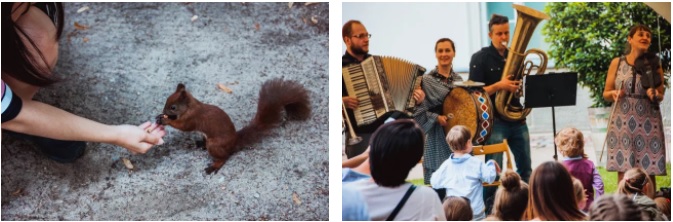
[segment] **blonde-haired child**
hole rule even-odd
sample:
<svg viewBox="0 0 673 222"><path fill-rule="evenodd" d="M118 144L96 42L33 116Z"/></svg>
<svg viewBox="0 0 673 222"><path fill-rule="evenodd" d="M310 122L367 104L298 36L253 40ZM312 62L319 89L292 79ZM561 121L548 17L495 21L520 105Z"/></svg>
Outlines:
<svg viewBox="0 0 673 222"><path fill-rule="evenodd" d="M495 180L496 174L500 172L500 168L494 160L490 160L485 163L478 158L472 156L470 153L473 149L471 139L472 137L470 131L464 126L458 125L451 128L446 137L447 142L453 152L432 175L430 181L433 188L446 188L446 196L459 196L469 198L473 214L473 220L483 220L485 217L485 208L483 200L483 193L482 182L491 183Z"/></svg>
<svg viewBox="0 0 673 222"><path fill-rule="evenodd" d="M596 167L592 161L588 159L586 154L584 152L584 138L582 132L574 128L566 128L559 131L555 139L555 142L564 158L562 163L568 170L570 174L581 182L586 191L587 199L585 206L579 209L584 212L587 212L594 199L604 194L604 185L601 177Z"/></svg>

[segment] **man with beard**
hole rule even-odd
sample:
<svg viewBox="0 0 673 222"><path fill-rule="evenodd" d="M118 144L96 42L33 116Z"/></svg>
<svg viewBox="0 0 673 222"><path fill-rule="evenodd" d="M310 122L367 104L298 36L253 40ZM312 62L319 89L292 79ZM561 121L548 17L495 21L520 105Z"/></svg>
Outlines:
<svg viewBox="0 0 673 222"><path fill-rule="evenodd" d="M347 49L342 58L342 67L344 67L355 64L359 64L364 60L370 57L369 50L369 40L371 36L365 27L360 21L354 20L350 20L342 26L342 37ZM377 128L381 124L372 124L365 126L358 127L355 123L355 118L352 110L357 108L359 103L358 99L354 96L349 96L346 87L345 83L342 78L342 101L348 110L349 109L348 115L354 130L356 134L362 137L362 141L357 144L346 146L346 154L349 159L364 152L367 148L369 143L369 139L371 135ZM424 92L419 88L414 90L413 95L419 105L422 102L425 96ZM348 141L350 135L346 132L346 141ZM396 113L391 116L397 115Z"/></svg>

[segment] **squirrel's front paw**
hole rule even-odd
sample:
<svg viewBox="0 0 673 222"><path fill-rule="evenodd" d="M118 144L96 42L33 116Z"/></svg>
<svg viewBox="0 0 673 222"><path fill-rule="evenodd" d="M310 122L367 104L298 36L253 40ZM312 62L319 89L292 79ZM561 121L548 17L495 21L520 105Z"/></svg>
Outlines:
<svg viewBox="0 0 673 222"><path fill-rule="evenodd" d="M218 174L217 173L219 170L219 168L216 168L212 166L210 166L206 168L205 169L206 174L210 175L212 173Z"/></svg>

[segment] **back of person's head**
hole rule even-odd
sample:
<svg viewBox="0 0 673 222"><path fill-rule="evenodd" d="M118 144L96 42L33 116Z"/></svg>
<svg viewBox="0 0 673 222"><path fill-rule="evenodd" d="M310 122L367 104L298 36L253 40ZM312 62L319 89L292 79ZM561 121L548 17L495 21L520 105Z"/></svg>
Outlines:
<svg viewBox="0 0 673 222"><path fill-rule="evenodd" d="M350 20L344 24L342 28L342 39L346 37L350 37L352 34L352 28L353 24L357 24L361 25L363 24L359 21L357 20Z"/></svg>
<svg viewBox="0 0 673 222"><path fill-rule="evenodd" d="M671 216L671 206L670 199L668 198L659 196L654 199L654 201L657 207L663 214L667 216L668 219L672 219Z"/></svg>
<svg viewBox="0 0 673 222"><path fill-rule="evenodd" d="M489 32L492 31L492 27L493 25L497 25L504 24L509 22L508 18L505 16L504 16L497 14L493 14L489 22L488 26L489 28Z"/></svg>
<svg viewBox="0 0 673 222"><path fill-rule="evenodd" d="M638 205L634 203L631 199L624 195L605 195L600 197L594 201L589 209L589 221L640 221L644 220L643 213Z"/></svg>
<svg viewBox="0 0 673 222"><path fill-rule="evenodd" d="M404 184L410 170L417 165L423 155L424 141L424 132L414 120L408 119L400 119L384 124L375 131L370 140L370 149L369 160L371 172L371 176L378 185L386 187L395 187Z"/></svg>
<svg viewBox="0 0 673 222"><path fill-rule="evenodd" d="M529 182L530 187L529 194L529 202L527 212L528 219L538 218L541 220L585 220L584 214L579 210L575 200L574 191L571 175L561 163L554 161L550 161L540 164L532 173Z"/></svg>
<svg viewBox="0 0 673 222"><path fill-rule="evenodd" d="M581 156L586 157L586 154L584 152L584 138L582 132L574 128L566 128L559 131L555 139L555 142L559 149L562 155L568 157L574 157Z"/></svg>
<svg viewBox="0 0 673 222"><path fill-rule="evenodd" d="M500 178L501 184L496 191L493 212L493 216L501 220L508 221L512 221L521 220L524 213L527 207L529 196L529 186L523 181L517 173L510 169L506 171L501 179Z"/></svg>
<svg viewBox="0 0 673 222"><path fill-rule="evenodd" d="M443 205L444 213L445 211L447 221L470 221L473 217L473 213L469 202L467 198L463 197L455 196L449 196L444 199Z"/></svg>
<svg viewBox="0 0 673 222"><path fill-rule="evenodd" d="M639 168L634 168L627 170L624 174L622 181L619 182L618 189L619 194L625 194L629 195L639 193L644 193L647 186L649 182L649 177L643 169L638 167Z"/></svg>
<svg viewBox="0 0 673 222"><path fill-rule="evenodd" d="M457 125L453 127L452 127L445 138L447 143L452 151L462 151L466 149L466 145L471 138L471 134L470 130L466 127L462 125Z"/></svg>
<svg viewBox="0 0 673 222"><path fill-rule="evenodd" d="M47 86L61 80L52 74L51 67L47 67L49 63L42 52L39 48L37 42L38 39L34 39L22 28L13 20L12 15L19 14L24 14L31 10L40 10L34 7L30 7L31 3L21 3L3 2L1 6L3 11L0 14L2 17L2 59L1 59L3 75L8 75L22 82L37 86ZM62 3L53 3L55 7L55 11L57 19L56 28L56 35L52 37L57 40L60 38L63 28L64 21L63 17L64 13Z"/></svg>

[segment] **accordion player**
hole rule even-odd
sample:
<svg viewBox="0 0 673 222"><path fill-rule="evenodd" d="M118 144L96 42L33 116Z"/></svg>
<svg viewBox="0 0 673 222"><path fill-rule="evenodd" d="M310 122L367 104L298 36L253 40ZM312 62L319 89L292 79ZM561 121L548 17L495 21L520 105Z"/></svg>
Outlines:
<svg viewBox="0 0 673 222"><path fill-rule="evenodd" d="M384 56L370 56L359 64L348 65L342 68L342 73L344 88L349 96L356 97L359 102L357 109L347 109L349 119L354 127L356 132L372 132L381 125L389 118L399 118L404 117L409 118L413 112L416 102L413 96L413 91L420 86L421 77L425 72L425 68L418 65L399 58Z"/></svg>

